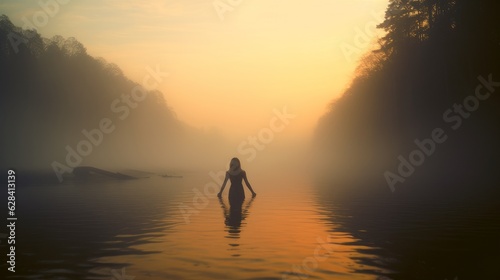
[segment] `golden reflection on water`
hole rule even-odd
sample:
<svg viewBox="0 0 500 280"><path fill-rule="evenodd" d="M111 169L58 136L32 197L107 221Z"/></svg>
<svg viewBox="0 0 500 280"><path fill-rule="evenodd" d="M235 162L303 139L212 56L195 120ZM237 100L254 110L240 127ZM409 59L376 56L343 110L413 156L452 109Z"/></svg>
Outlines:
<svg viewBox="0 0 500 280"><path fill-rule="evenodd" d="M163 231L163 237L147 239L155 242L136 245L134 248L143 251L160 251L153 254L136 256L130 255L102 258L98 262L128 264L126 273L139 279L307 279L373 279L377 279L376 275L356 273L361 270L380 270L361 264L358 260L362 258L377 258L358 251L371 248L356 245L356 240L348 233L339 230L339 225L335 223L335 214L324 210L317 204L314 192L307 184L295 179L269 184L261 183L255 188L259 195L254 199L249 199L249 193L240 211L232 211L226 197L220 200L214 196L209 198L207 206L189 217L188 224L183 218L178 208L179 203L192 206L193 193L189 191L178 197L177 202L173 204L166 216L169 222L175 221L174 225Z"/></svg>

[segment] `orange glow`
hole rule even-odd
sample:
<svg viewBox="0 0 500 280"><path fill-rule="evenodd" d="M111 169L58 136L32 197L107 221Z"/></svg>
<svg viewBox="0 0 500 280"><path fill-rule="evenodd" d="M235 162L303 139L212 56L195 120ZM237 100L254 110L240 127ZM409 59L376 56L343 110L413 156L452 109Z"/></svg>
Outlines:
<svg viewBox="0 0 500 280"><path fill-rule="evenodd" d="M263 0L243 1L225 14L222 22L210 1L150 1L146 3L130 1L92 1L70 2L39 31L44 36L61 35L67 37L74 36L86 46L91 55L100 56L120 66L131 79L139 81L145 76L144 66L158 66L171 74L170 78L160 86L169 104L176 112L180 119L198 128L216 127L226 135L239 140L265 125L272 109L287 106L300 117L288 129L293 137L303 136L311 132L317 120L325 111L326 105L343 91L352 77L356 61L370 46L356 44L356 28L363 30L378 22L372 14L384 12L388 0L354 1L338 1L320 0L313 3L297 0L285 1L267 1ZM4 5L10 12L13 22L22 25L22 16L30 14L39 7L28 7L23 4ZM340 47L348 43L359 51L347 57ZM369 36L369 40L375 40L375 36Z"/></svg>
<svg viewBox="0 0 500 280"><path fill-rule="evenodd" d="M175 204L167 215L171 226L163 232L164 236L148 240L158 242L134 246L138 251L161 251L157 254L138 256L123 256L103 258L96 261L106 263L133 263L127 268L128 274L143 279L158 279L162 277L197 279L243 279L246 272L252 271L252 276L266 278L273 272L280 280L284 272L300 272L326 279L325 271L335 272L338 279L373 279L369 276L364 277L353 273L357 270L369 268L356 262L357 257L371 257L356 250L368 248L358 245L354 245L356 240L348 233L341 231L338 226L328 218L328 214L318 205L312 190L295 178L286 181L282 179L266 180L268 185L259 185L258 196L252 201L247 211L243 210L243 219L240 227L232 227L225 225L225 218L219 201L214 197L210 198L207 206L189 217L189 223L185 222L180 214ZM191 193L187 193L178 199L189 205L193 197ZM312 269L308 272L303 265L315 258L317 267L311 264ZM251 200L247 197L243 209ZM288 279L297 279L293 275Z"/></svg>

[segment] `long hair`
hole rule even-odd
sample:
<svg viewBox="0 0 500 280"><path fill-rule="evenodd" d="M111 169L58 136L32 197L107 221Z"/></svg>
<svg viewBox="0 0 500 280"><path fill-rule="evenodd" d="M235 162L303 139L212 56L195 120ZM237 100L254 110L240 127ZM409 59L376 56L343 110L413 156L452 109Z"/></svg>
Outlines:
<svg viewBox="0 0 500 280"><path fill-rule="evenodd" d="M229 172L231 175L235 175L239 174L242 170L241 168L241 164L240 160L236 157L235 157L231 159L229 167Z"/></svg>

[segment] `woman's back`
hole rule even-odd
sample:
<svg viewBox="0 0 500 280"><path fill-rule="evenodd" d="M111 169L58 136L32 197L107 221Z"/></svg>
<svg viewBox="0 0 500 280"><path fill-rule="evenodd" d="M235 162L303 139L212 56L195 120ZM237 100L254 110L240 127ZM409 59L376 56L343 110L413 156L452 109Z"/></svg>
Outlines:
<svg viewBox="0 0 500 280"><path fill-rule="evenodd" d="M242 185L242 182L245 175L245 171L240 169L238 172L231 171L227 171L228 176L229 174L229 180L230 178L231 185Z"/></svg>
<svg viewBox="0 0 500 280"><path fill-rule="evenodd" d="M229 191L229 196L230 204L237 204L242 203L245 198L245 195L242 182L245 175L244 171L240 169L239 171L229 171L226 173L230 176L229 177L231 184Z"/></svg>

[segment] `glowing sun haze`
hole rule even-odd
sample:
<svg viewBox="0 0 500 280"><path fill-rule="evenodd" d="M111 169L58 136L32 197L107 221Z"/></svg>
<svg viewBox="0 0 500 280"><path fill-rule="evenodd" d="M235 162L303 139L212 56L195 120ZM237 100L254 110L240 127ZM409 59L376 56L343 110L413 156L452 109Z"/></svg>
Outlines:
<svg viewBox="0 0 500 280"><path fill-rule="evenodd" d="M58 35L76 38L86 46L90 55L103 57L109 62L116 63L131 80L140 81L146 74L145 67L158 65L161 70L170 73L170 77L158 87L180 119L195 127L202 128L216 128L225 135L235 139L252 134L268 124L274 108L280 109L287 106L289 112L297 116L287 130L293 137L309 135L321 115L325 113L328 104L345 89L353 75L359 53L346 58L340 47L343 42L355 46L355 27L364 30L368 23L378 22L373 13L383 14L388 0L357 1L353 0L243 0L220 18L211 0L144 1L118 0L100 0L78 1L74 0L60 6L59 12L43 27L38 28L38 32L47 37ZM42 10L37 1L16 1L10 0L0 3L0 10L11 18L14 24L23 26L23 17L32 18L34 12ZM369 48L362 46L363 52ZM218 2L229 3L224 0Z"/></svg>

